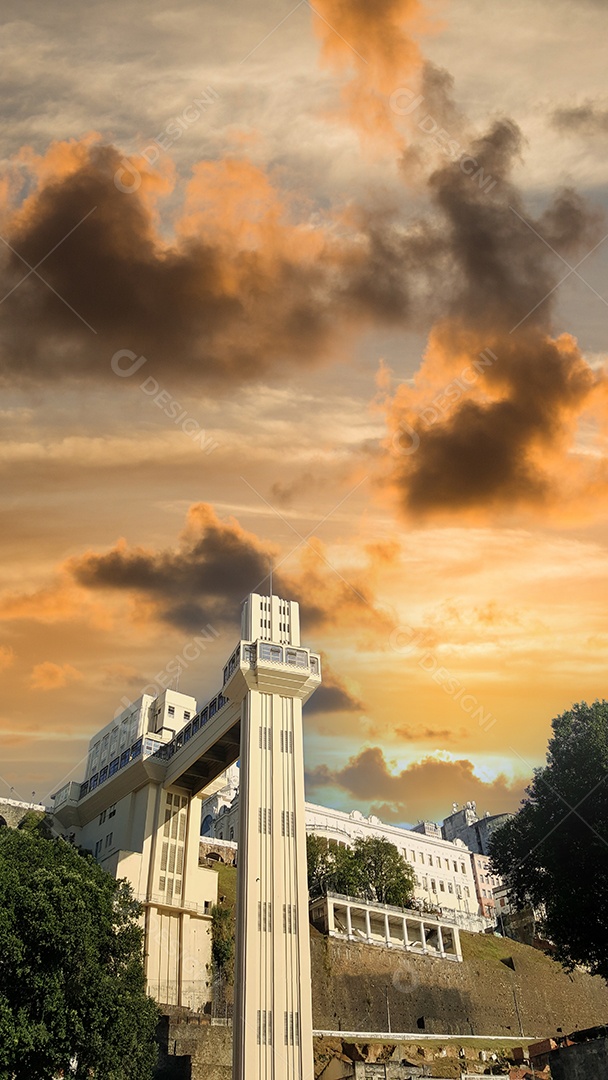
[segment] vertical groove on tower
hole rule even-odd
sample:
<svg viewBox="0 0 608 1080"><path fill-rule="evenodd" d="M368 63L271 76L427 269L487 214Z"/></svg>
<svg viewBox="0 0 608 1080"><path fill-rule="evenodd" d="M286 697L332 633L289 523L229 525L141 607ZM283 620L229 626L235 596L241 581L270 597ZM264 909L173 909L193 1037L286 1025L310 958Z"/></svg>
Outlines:
<svg viewBox="0 0 608 1080"><path fill-rule="evenodd" d="M250 640L241 644L241 665L226 689L231 700L243 700L241 719L241 776L237 911L237 966L235 991L234 1080L311 1080L313 1073L310 962L304 809L302 703L320 682L320 659L300 647L298 604L252 594L246 604L242 624Z"/></svg>

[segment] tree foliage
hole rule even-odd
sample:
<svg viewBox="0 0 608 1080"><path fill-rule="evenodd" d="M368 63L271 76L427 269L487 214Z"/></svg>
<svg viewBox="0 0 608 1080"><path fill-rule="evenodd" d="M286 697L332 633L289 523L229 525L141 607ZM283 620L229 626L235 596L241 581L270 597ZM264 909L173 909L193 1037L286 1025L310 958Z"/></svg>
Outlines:
<svg viewBox="0 0 608 1080"><path fill-rule="evenodd" d="M360 898L372 902L384 903L404 907L411 903L414 891L415 877L413 869L394 845L384 838L357 839L352 847L341 847L329 844L325 838L310 834L307 838L307 848L309 891L312 897L319 896L329 891Z"/></svg>
<svg viewBox="0 0 608 1080"><path fill-rule="evenodd" d="M149 1080L156 1059L155 1030L159 1013L155 1004L145 993L142 959L142 932L137 921L140 911L126 882L116 881L89 856L83 856L62 840L47 840L28 828L24 830L0 829L0 1080L48 1080L57 1075L73 1076L77 1080Z"/></svg>
<svg viewBox="0 0 608 1080"><path fill-rule="evenodd" d="M215 905L212 908L212 959L215 973L221 976L228 985L232 984L234 975L235 946L233 913L231 906Z"/></svg>
<svg viewBox="0 0 608 1080"><path fill-rule="evenodd" d="M536 771L518 813L494 833L490 844L494 872L506 878L518 907L528 904L544 909L543 932L556 944L556 958L571 970L577 963L608 979L608 702L578 703L552 721L553 735L549 742L546 765Z"/></svg>

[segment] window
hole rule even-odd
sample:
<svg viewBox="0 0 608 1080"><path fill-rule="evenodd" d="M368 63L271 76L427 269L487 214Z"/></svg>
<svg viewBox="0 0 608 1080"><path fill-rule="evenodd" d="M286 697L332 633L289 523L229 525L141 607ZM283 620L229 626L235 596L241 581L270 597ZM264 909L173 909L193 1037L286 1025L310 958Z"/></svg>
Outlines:
<svg viewBox="0 0 608 1080"><path fill-rule="evenodd" d="M188 711L184 711L184 719L185 721L189 721L190 719L190 712Z"/></svg>
<svg viewBox="0 0 608 1080"><path fill-rule="evenodd" d="M454 860L453 865L454 872L458 872L458 865L456 861L455 862Z"/></svg>
<svg viewBox="0 0 608 1080"><path fill-rule="evenodd" d="M436 864L439 869L441 866L441 861L440 857L436 857Z"/></svg>
<svg viewBox="0 0 608 1080"><path fill-rule="evenodd" d="M462 888L458 883L456 886L456 894L458 898L462 898Z"/></svg>
<svg viewBox="0 0 608 1080"><path fill-rule="evenodd" d="M229 836L230 841L234 840L234 827L230 827Z"/></svg>
<svg viewBox="0 0 608 1080"><path fill-rule="evenodd" d="M106 836L105 841L105 847L107 848L111 846L113 841L113 833L111 832Z"/></svg>
<svg viewBox="0 0 608 1080"><path fill-rule="evenodd" d="M433 864L433 857L430 853L427 857L428 865L432 866Z"/></svg>
<svg viewBox="0 0 608 1080"><path fill-rule="evenodd" d="M466 898L470 897L470 890L468 886L466 886L464 887L464 891Z"/></svg>
<svg viewBox="0 0 608 1080"><path fill-rule="evenodd" d="M173 705L169 705L168 708L167 713L168 711L168 716L173 717L175 713L175 709Z"/></svg>
<svg viewBox="0 0 608 1080"><path fill-rule="evenodd" d="M466 868L464 863L461 863L461 870L462 874L466 874Z"/></svg>
<svg viewBox="0 0 608 1080"><path fill-rule="evenodd" d="M440 887L440 891L445 892L445 885L443 881L440 881L439 885Z"/></svg>
<svg viewBox="0 0 608 1080"><path fill-rule="evenodd" d="M414 862L416 861L416 853L413 849L411 852L411 861Z"/></svg>
<svg viewBox="0 0 608 1080"><path fill-rule="evenodd" d="M431 890L433 893L437 893L436 882L434 879L431 879Z"/></svg>
<svg viewBox="0 0 608 1080"><path fill-rule="evenodd" d="M116 804L112 804L108 809L108 818L113 818L116 814Z"/></svg>
<svg viewBox="0 0 608 1080"><path fill-rule="evenodd" d="M101 825L105 822L107 814L107 810L103 810L100 814L99 819L99 825Z"/></svg>
<svg viewBox="0 0 608 1080"><path fill-rule="evenodd" d="M103 844L103 840L98 840L95 846L95 857L97 858L100 853L102 849Z"/></svg>
<svg viewBox="0 0 608 1080"><path fill-rule="evenodd" d="M292 665L302 667L308 667L308 658L307 654L304 650L292 649L286 649L286 663Z"/></svg>
<svg viewBox="0 0 608 1080"><path fill-rule="evenodd" d="M451 882L448 882L447 889L448 887L448 893L452 894L453 892L453 887Z"/></svg>

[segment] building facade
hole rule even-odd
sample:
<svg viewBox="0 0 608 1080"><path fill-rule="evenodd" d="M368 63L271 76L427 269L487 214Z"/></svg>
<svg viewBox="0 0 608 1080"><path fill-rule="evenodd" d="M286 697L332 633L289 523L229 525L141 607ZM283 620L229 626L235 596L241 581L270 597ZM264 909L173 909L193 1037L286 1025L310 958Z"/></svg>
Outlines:
<svg viewBox="0 0 608 1080"><path fill-rule="evenodd" d="M211 909L217 898L217 873L199 864L202 797L226 785L225 770L239 759L239 841L234 1036L234 1080L307 1080L313 1074L312 1015L304 795L302 704L321 682L320 656L301 645L298 603L253 593L243 603L240 639L224 666L222 689L199 710L195 699L168 689L156 698L144 695L92 738L83 782L66 784L55 796L55 820L74 841L89 849L114 876L127 878L144 910L145 973L149 991L159 1002L201 1008L210 997Z"/></svg>
<svg viewBox="0 0 608 1080"><path fill-rule="evenodd" d="M473 852L471 856L477 894L481 914L496 921L496 908L494 896L494 890L499 889L502 884L502 878L491 872L491 862L490 857Z"/></svg>
<svg viewBox="0 0 608 1080"><path fill-rule="evenodd" d="M83 782L68 784L54 795L54 819L63 827L64 835L91 852L108 873L129 880L135 897L143 906L145 939L144 962L148 992L161 1003L199 1009L210 999L208 966L211 962L211 908L217 901L217 873L199 865L199 827L202 799L181 782L167 783L167 762L161 755L197 714L196 699L168 689L156 698L143 695L91 738Z"/></svg>
<svg viewBox="0 0 608 1080"><path fill-rule="evenodd" d="M460 840L450 842L442 838L440 828L432 822L421 823L412 830L384 823L374 815L367 817L356 809L348 813L307 802L305 806L306 832L326 837L329 842L349 846L358 838L379 837L393 843L415 870L415 899L420 906L454 913L461 928L476 931L487 929L493 921L480 903L471 853ZM238 842L239 798L235 782L239 778L233 775L224 787L203 803L203 836Z"/></svg>

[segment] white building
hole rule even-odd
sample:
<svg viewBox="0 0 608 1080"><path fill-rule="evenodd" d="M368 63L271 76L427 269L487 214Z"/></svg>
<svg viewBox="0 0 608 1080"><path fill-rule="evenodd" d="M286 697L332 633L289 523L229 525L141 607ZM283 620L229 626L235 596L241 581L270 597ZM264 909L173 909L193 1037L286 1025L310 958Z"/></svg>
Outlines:
<svg viewBox="0 0 608 1080"><path fill-rule="evenodd" d="M308 1080L313 1073L312 1014L304 794L302 704L321 682L320 657L301 645L298 603L251 593L243 605L241 637L224 667L222 689L199 711L195 699L168 689L155 699L146 694L91 739L84 782L68 784L55 794L55 820L114 875L128 880L144 909L145 969L148 989L159 1002L198 1008L209 999L210 914L217 897L217 873L199 865L201 798L227 783L223 772L239 758L240 801L234 1039L234 1080Z"/></svg>
<svg viewBox="0 0 608 1080"><path fill-rule="evenodd" d="M460 839L452 842L443 839L438 827L425 822L411 830L384 823L373 815L367 817L355 809L349 813L306 802L305 809L307 832L326 837L329 841L347 846L358 838L377 837L391 841L414 868L416 880L415 898L420 904L454 913L458 925L463 929L482 932L495 921L484 916L478 897L471 853ZM239 804L237 783L238 777L234 771L225 786L203 802L203 835L230 841L238 841Z"/></svg>
<svg viewBox="0 0 608 1080"><path fill-rule="evenodd" d="M93 854L104 868L117 878L127 878L144 909L145 969L148 991L157 1001L199 1009L210 999L208 965L211 960L211 908L217 901L217 873L199 866L199 829L201 797L179 782L167 784L167 762L161 756L178 732L191 738L195 717L196 734L201 729L195 698L168 689L156 698L145 694L91 738L84 780L80 783L70 782L54 796L54 816L66 835Z"/></svg>

